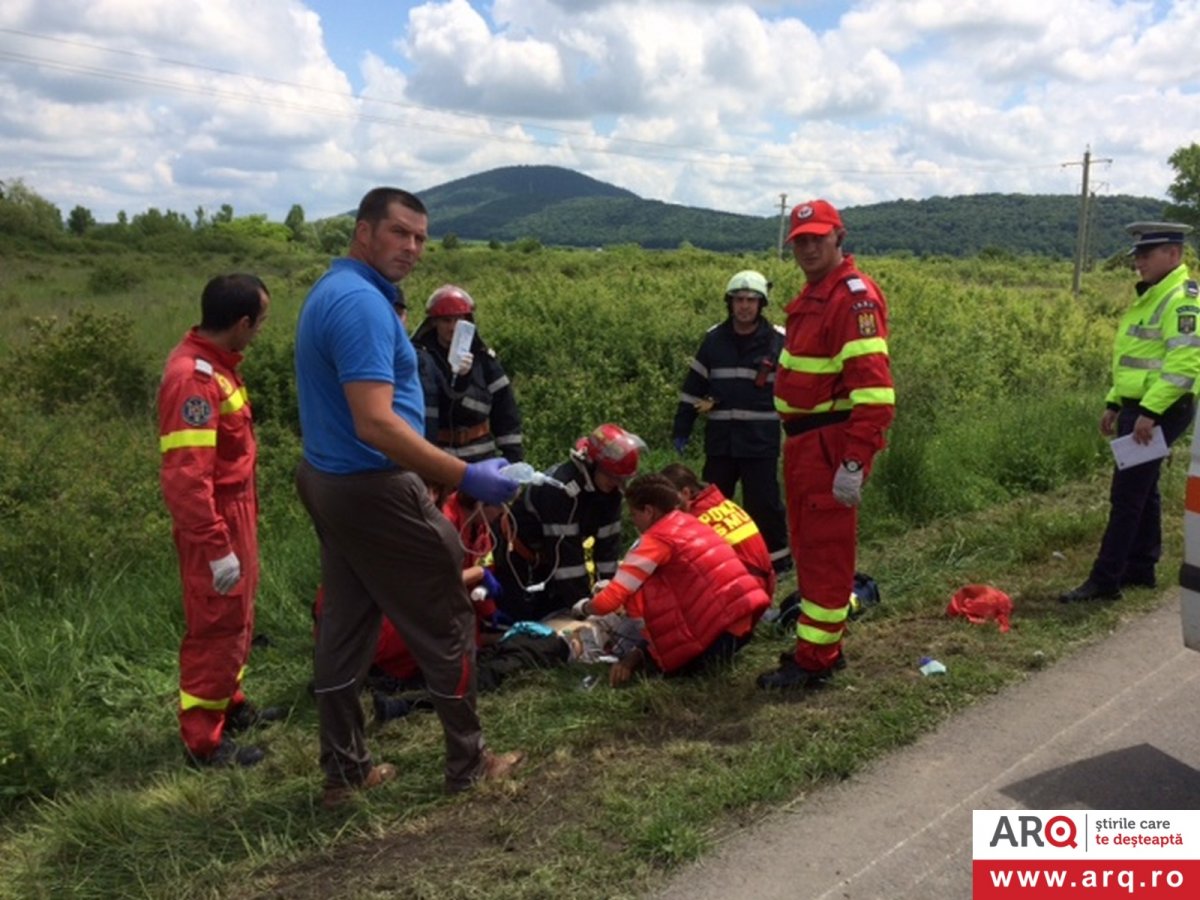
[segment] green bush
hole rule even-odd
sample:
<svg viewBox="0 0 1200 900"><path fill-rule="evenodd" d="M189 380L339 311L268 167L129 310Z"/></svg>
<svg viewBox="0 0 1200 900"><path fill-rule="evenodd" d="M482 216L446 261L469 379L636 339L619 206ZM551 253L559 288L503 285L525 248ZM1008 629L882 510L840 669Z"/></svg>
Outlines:
<svg viewBox="0 0 1200 900"><path fill-rule="evenodd" d="M35 317L28 321L28 339L7 362L3 371L11 390L18 392L44 412L52 413L74 404L92 404L108 412L126 414L146 411L156 379L133 341L133 320L123 313L99 313L83 310L73 313L63 322L56 317Z"/></svg>
<svg viewBox="0 0 1200 900"><path fill-rule="evenodd" d="M48 415L17 402L19 395L8 395L0 406L0 571L0 603L28 595L50 601L61 590L78 586L112 584L128 569L167 564L170 528L159 492L157 474L158 455L155 429L150 421L113 415L109 406L100 402L68 406Z"/></svg>
<svg viewBox="0 0 1200 900"><path fill-rule="evenodd" d="M104 260L92 271L88 278L88 289L92 294L101 295L116 294L136 288L143 282L144 276L142 270L123 260Z"/></svg>

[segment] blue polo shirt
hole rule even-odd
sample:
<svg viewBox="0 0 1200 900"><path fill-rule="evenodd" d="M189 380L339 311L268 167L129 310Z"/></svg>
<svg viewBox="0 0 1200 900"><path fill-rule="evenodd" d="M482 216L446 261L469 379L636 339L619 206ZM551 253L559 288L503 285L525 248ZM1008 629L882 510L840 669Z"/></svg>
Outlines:
<svg viewBox="0 0 1200 900"><path fill-rule="evenodd" d="M351 258L338 258L311 289L300 311L295 340L295 366L304 459L320 471L337 474L387 470L395 466L385 455L357 438L343 385L350 382L384 382L394 385L393 410L420 434L424 433L424 398L418 370L417 355L392 305L398 295L397 288L369 265Z"/></svg>

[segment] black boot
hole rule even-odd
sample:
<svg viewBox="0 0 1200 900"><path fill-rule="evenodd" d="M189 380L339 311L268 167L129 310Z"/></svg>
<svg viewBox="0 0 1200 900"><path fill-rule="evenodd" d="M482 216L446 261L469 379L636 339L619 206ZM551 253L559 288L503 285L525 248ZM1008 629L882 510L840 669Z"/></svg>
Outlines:
<svg viewBox="0 0 1200 900"><path fill-rule="evenodd" d="M1058 600L1063 603L1083 602L1099 600L1115 600L1121 598L1121 590L1116 587L1105 587L1097 584L1089 579L1077 587L1060 595Z"/></svg>

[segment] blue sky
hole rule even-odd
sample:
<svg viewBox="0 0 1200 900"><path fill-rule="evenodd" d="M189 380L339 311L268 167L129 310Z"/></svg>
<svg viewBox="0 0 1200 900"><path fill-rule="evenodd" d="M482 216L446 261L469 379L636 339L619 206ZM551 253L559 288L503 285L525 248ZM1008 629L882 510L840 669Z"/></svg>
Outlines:
<svg viewBox="0 0 1200 900"><path fill-rule="evenodd" d="M365 190L385 182L419 190L502 165L562 165L651 199L767 216L785 193L790 203L821 195L840 206L985 192L1078 193L1083 151L1100 161L1091 173L1097 192L1164 197L1172 178L1169 154L1200 137L1200 0L1006 0L853 0L849 2L727 2L723 0L524 0L401 2L350 0L10 0L0 6L0 180L20 179L66 211L81 203L103 220L153 207L184 212L230 203L238 214L263 213L280 220L295 202L312 218L352 208Z"/></svg>

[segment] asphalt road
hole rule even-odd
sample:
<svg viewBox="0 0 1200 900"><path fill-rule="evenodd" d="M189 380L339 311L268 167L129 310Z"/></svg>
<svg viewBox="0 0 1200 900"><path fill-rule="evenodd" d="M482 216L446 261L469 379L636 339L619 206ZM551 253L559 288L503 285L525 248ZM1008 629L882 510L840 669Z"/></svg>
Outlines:
<svg viewBox="0 0 1200 900"><path fill-rule="evenodd" d="M1172 590L1156 610L1121 626L1108 638L1077 653L993 698L966 710L914 744L879 761L849 780L819 791L762 822L733 835L705 859L682 871L658 896L660 900L698 900L740 898L806 900L950 900L971 897L971 814L973 809L1200 809L1200 654L1182 645L1178 591Z"/></svg>

